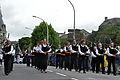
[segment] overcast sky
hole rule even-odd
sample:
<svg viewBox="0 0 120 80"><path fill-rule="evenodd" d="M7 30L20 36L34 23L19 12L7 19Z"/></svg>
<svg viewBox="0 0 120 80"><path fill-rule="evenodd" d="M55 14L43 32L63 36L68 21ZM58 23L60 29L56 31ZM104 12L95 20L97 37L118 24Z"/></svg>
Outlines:
<svg viewBox="0 0 120 80"><path fill-rule="evenodd" d="M29 36L31 36L30 35L32 31L30 30L25 29L25 27L30 27L28 28L34 29L35 25L39 25L40 22L42 22L41 20L33 18L32 16L34 15L43 18L49 25L50 23L52 24L54 29L58 32L62 32L67 31L68 28L73 28L73 11L72 7L68 1L69 0L0 0L0 4L1 6L4 23L7 25L7 32L11 34L10 36L10 40L17 40L22 37ZM104 21L104 17L112 18L116 17L120 17L120 9L119 11L120 5L120 0L72 0L70 1L74 4L76 11L76 28L80 29L84 29L90 32L92 32L92 30L98 30L98 26ZM28 34L26 35L23 34Z"/></svg>

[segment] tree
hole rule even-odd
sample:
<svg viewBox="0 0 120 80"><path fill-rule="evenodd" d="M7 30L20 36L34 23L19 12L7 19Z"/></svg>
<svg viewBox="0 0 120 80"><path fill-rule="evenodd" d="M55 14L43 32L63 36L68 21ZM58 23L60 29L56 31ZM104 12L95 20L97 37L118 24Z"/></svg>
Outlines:
<svg viewBox="0 0 120 80"><path fill-rule="evenodd" d="M32 46L31 43L31 38L29 37L24 37L20 39L19 40L18 42L21 50L24 51L29 47L27 46Z"/></svg>
<svg viewBox="0 0 120 80"><path fill-rule="evenodd" d="M54 29L53 30L51 23L49 26L47 23L43 21L42 24L41 22L39 26L36 26L31 35L32 35L31 39L32 41L32 45L35 46L37 42L39 42L45 38L47 37L47 25L48 25L49 33L49 43L53 50L55 50L60 43L59 39L57 35L57 34Z"/></svg>
<svg viewBox="0 0 120 80"><path fill-rule="evenodd" d="M120 22L119 22L115 24L104 25L106 26L100 26L98 31L93 31L91 35L89 35L87 39L92 42L99 42L99 41L105 44L109 45L110 41L112 41L120 45Z"/></svg>
<svg viewBox="0 0 120 80"><path fill-rule="evenodd" d="M61 47L64 47L64 45L67 45L67 40L68 42L67 38L60 38L60 41Z"/></svg>

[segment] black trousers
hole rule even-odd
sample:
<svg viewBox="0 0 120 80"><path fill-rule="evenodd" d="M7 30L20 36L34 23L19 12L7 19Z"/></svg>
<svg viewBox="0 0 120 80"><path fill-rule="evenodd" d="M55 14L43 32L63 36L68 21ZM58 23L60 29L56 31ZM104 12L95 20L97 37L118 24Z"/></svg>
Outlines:
<svg viewBox="0 0 120 80"><path fill-rule="evenodd" d="M32 56L32 66L35 66L35 56Z"/></svg>
<svg viewBox="0 0 120 80"><path fill-rule="evenodd" d="M47 70L47 66L48 54L46 54L46 55L41 53L41 62L42 60L41 65L41 69L45 70L46 68Z"/></svg>
<svg viewBox="0 0 120 80"><path fill-rule="evenodd" d="M61 69L64 68L65 64L65 57L66 56L62 55L60 57L60 67Z"/></svg>
<svg viewBox="0 0 120 80"><path fill-rule="evenodd" d="M89 69L89 56L85 56L85 70L88 71Z"/></svg>
<svg viewBox="0 0 120 80"><path fill-rule="evenodd" d="M96 72L98 71L97 68L98 70L97 66L98 62L97 64L98 60L97 57L93 57L92 60L92 70L93 72L97 71Z"/></svg>
<svg viewBox="0 0 120 80"><path fill-rule="evenodd" d="M30 67L30 56L27 56L27 66Z"/></svg>
<svg viewBox="0 0 120 80"><path fill-rule="evenodd" d="M23 62L25 65L27 62L27 55L24 55Z"/></svg>
<svg viewBox="0 0 120 80"><path fill-rule="evenodd" d="M79 67L79 73L82 69L84 73L85 71L85 57L87 56L83 55L79 55L79 59L78 63Z"/></svg>
<svg viewBox="0 0 120 80"><path fill-rule="evenodd" d="M34 55L34 65L36 69L37 67L37 53L34 53L35 57Z"/></svg>
<svg viewBox="0 0 120 80"><path fill-rule="evenodd" d="M2 59L0 59L0 63L2 66Z"/></svg>
<svg viewBox="0 0 120 80"><path fill-rule="evenodd" d="M68 52L68 55L66 52L65 59L65 70L66 68L70 69L71 60L71 56Z"/></svg>
<svg viewBox="0 0 120 80"><path fill-rule="evenodd" d="M78 60L77 53L72 53L71 56L71 64L70 69L73 69L74 68L76 72L78 68L77 64Z"/></svg>
<svg viewBox="0 0 120 80"><path fill-rule="evenodd" d="M115 57L108 57L108 74L112 73L111 72L111 63L113 67L113 74L116 75L116 71L115 62Z"/></svg>
<svg viewBox="0 0 120 80"><path fill-rule="evenodd" d="M10 73L11 69L11 56L13 55L6 54L8 55L4 55L4 71L6 75Z"/></svg>
<svg viewBox="0 0 120 80"><path fill-rule="evenodd" d="M105 73L104 60L104 56L99 56L98 58L98 62L96 72L98 73L100 70L100 63L102 67L102 73Z"/></svg>
<svg viewBox="0 0 120 80"><path fill-rule="evenodd" d="M57 54L56 57L56 68L59 67L60 69L60 56L62 56Z"/></svg>
<svg viewBox="0 0 120 80"><path fill-rule="evenodd" d="M11 72L13 70L13 66L14 60L14 56L11 56Z"/></svg>
<svg viewBox="0 0 120 80"><path fill-rule="evenodd" d="M35 63L37 70L38 68L38 62L39 56L38 58L38 53L36 53L35 58Z"/></svg>
<svg viewBox="0 0 120 80"><path fill-rule="evenodd" d="M38 69L42 69L42 64L43 54L42 53L38 53L37 56L37 67Z"/></svg>

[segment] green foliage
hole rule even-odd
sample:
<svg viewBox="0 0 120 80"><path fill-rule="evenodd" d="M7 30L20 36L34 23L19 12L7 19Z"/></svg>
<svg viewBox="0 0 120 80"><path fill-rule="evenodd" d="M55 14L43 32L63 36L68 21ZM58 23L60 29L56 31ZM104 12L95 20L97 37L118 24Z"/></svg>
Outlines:
<svg viewBox="0 0 120 80"><path fill-rule="evenodd" d="M60 41L61 47L64 47L64 45L67 45L67 39L65 38L60 38Z"/></svg>
<svg viewBox="0 0 120 80"><path fill-rule="evenodd" d="M48 25L49 35L49 43L52 47L52 48L54 51L56 47L57 49L57 45L58 46L60 42L58 37L57 34L54 29L53 30L51 23L49 26L47 23L43 22L41 23L40 24L40 25L35 27L34 31L33 29L31 40L32 38L32 44L34 47L36 43L39 42L45 38L47 38L47 27Z"/></svg>
<svg viewBox="0 0 120 80"><path fill-rule="evenodd" d="M29 47L27 46L31 46L31 38L29 37L24 37L20 39L19 40L18 42L21 50L24 51Z"/></svg>
<svg viewBox="0 0 120 80"><path fill-rule="evenodd" d="M91 35L89 35L87 39L92 42L96 42L100 41L100 42L109 44L110 43L110 39L111 40L116 43L120 45L120 22L118 23L117 23L113 25L100 26L98 31L93 31Z"/></svg>

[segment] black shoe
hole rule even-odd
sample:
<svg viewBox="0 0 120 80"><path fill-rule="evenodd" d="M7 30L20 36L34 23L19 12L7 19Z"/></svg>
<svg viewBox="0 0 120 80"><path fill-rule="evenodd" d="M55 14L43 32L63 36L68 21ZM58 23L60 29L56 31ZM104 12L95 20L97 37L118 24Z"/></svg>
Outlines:
<svg viewBox="0 0 120 80"><path fill-rule="evenodd" d="M79 70L79 74L81 71L82 70Z"/></svg>
<svg viewBox="0 0 120 80"><path fill-rule="evenodd" d="M63 69L66 70L66 68Z"/></svg>
<svg viewBox="0 0 120 80"><path fill-rule="evenodd" d="M76 68L75 72L79 71L77 70Z"/></svg>
<svg viewBox="0 0 120 80"><path fill-rule="evenodd" d="M98 73L100 72L95 72Z"/></svg>
<svg viewBox="0 0 120 80"><path fill-rule="evenodd" d="M86 71L88 72L90 70L87 69Z"/></svg>
<svg viewBox="0 0 120 80"><path fill-rule="evenodd" d="M8 76L9 73L6 73L4 74Z"/></svg>
<svg viewBox="0 0 120 80"><path fill-rule="evenodd" d="M110 75L110 73L107 73L107 75Z"/></svg>
<svg viewBox="0 0 120 80"><path fill-rule="evenodd" d="M71 69L68 69L68 71L71 71Z"/></svg>
<svg viewBox="0 0 120 80"><path fill-rule="evenodd" d="M115 76L116 76L116 73L112 74Z"/></svg>
<svg viewBox="0 0 120 80"><path fill-rule="evenodd" d="M105 74L105 72L101 73L104 74Z"/></svg>
<svg viewBox="0 0 120 80"><path fill-rule="evenodd" d="M86 73L84 70L83 73Z"/></svg>

